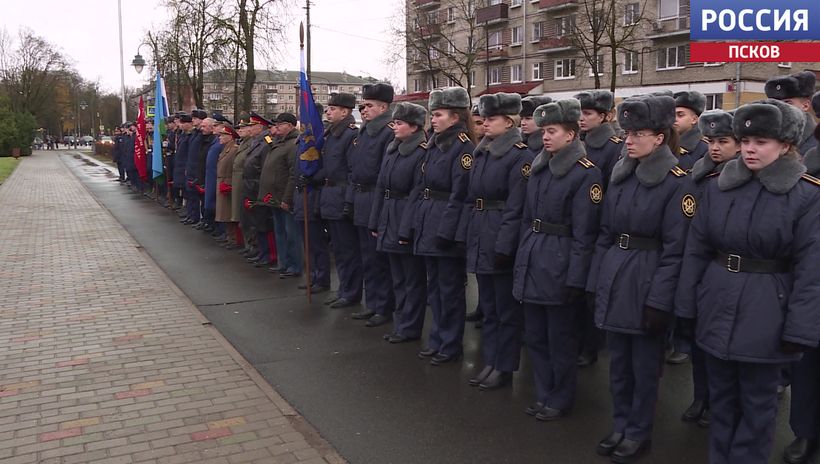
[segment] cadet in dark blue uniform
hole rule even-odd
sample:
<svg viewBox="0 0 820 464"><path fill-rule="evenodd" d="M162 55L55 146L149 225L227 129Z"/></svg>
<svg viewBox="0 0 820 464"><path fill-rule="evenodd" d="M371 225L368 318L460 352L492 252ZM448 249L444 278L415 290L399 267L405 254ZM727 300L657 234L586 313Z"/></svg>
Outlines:
<svg viewBox="0 0 820 464"><path fill-rule="evenodd" d="M467 199L467 271L476 274L480 304L484 314L482 333L482 354L484 367L470 380L470 384L485 390L497 389L508 384L519 366L523 323L523 311L519 301L512 297L513 266L519 238L522 208L533 155L522 141L517 128L520 122L521 99L518 94L499 93L480 97L479 109L484 121L485 136L473 152Z"/></svg>
<svg viewBox="0 0 820 464"><path fill-rule="evenodd" d="M577 371L578 333L575 327L576 314L585 303L586 281L599 229L599 206L603 199L602 177L600 171L585 155L583 144L578 138L581 107L578 100L570 99L539 106L534 113L535 122L543 129L544 149L533 161L524 204L521 241L515 263L513 297L523 302L527 345L534 371L536 396L534 404L525 411L540 420L554 420L566 414L574 405Z"/></svg>
<svg viewBox="0 0 820 464"><path fill-rule="evenodd" d="M733 114L721 110L713 110L702 113L698 121L698 126L708 143L709 153L696 162L687 180L693 184L690 188L696 201L699 201L710 180L714 181L729 161L738 157L740 148L739 142L734 136L732 126ZM680 345L679 352L691 354L694 400L681 416L684 422L694 422L703 427L708 427L710 423L709 394L704 352L691 341L694 327L685 319L681 319L676 330L676 345Z"/></svg>
<svg viewBox="0 0 820 464"><path fill-rule="evenodd" d="M347 190L351 188L350 181L351 152L359 130L351 113L356 104L355 96L348 93L331 94L325 114L328 120L324 135L325 141L322 151L322 168L314 175L314 179L320 179L325 183L321 190L320 201L321 216L328 224L339 283L338 290L335 294L331 294L324 302L332 308L343 308L358 304L362 295L362 263L359 251L359 244L357 232L352 222L352 205L346 202Z"/></svg>
<svg viewBox="0 0 820 464"><path fill-rule="evenodd" d="M673 154L676 137L672 128L675 118L675 100L667 96L649 96L625 100L618 106L618 122L626 132L627 155L616 163L604 201L600 231L587 287L596 294L596 325L606 331L611 360L610 369L610 387L613 403L613 432L598 444L597 453L610 456L614 463L633 462L650 448L665 336L673 309L674 293L678 278L688 219L694 214L693 198L682 193L686 173L677 166L677 158Z"/></svg>
<svg viewBox="0 0 820 464"><path fill-rule="evenodd" d="M802 130L803 116L795 107L770 99L737 108L733 122L734 133L741 141L742 159L730 160L715 182L708 183L689 233L678 292L677 310L679 317L696 319L696 343L706 354L711 412L709 460L713 464L766 464L769 460L774 436L780 364L799 359L801 352L817 345L820 338L819 270L816 264L820 258L820 180L807 175L796 150Z"/></svg>
<svg viewBox="0 0 820 464"><path fill-rule="evenodd" d="M370 231L377 240L377 250L386 253L389 259L396 308L392 332L383 336L389 343L400 343L419 339L423 328L427 300L425 263L423 257L414 255L409 242L398 240L402 221L412 222L412 207L407 207L410 193L421 179L421 167L427 147L423 128L426 116L426 109L418 105L403 102L397 104L392 113L395 138L387 147L378 178L376 192L369 222Z"/></svg>
<svg viewBox="0 0 820 464"><path fill-rule="evenodd" d="M484 136L484 118L479 114L478 105L474 105L471 109L471 114L473 123L473 127L475 139L480 141ZM483 325L483 319L484 313L478 301L475 310L467 314L465 318L466 322L474 322L475 328L480 329ZM465 279L465 286L467 285L467 281ZM432 134L432 127L429 132Z"/></svg>
<svg viewBox="0 0 820 464"><path fill-rule="evenodd" d="M390 84L379 83L363 85L364 124L360 130L349 159L351 166L350 178L353 186L347 192L346 202L353 206L353 223L357 229L365 290L365 306L362 310L351 315L353 319L367 319L366 327L376 327L389 323L392 319L396 304L391 279L390 262L386 254L377 250L377 239L371 235L369 227L372 206L377 195L376 183L387 146L394 138L393 129L392 114L389 110L389 106L393 99L394 91Z"/></svg>
<svg viewBox="0 0 820 464"><path fill-rule="evenodd" d="M602 185L604 192L607 188L613 167L620 157L624 147L622 138L616 135L613 125L607 122L613 109L613 96L611 92L599 90L586 91L573 96L580 101L581 111L579 123L580 134L585 150L586 156L602 173ZM603 344L603 334L594 324L594 301L588 299L579 309L579 313L576 321L579 339L579 355L577 360L579 367L585 367L597 362L598 352Z"/></svg>
<svg viewBox="0 0 820 464"><path fill-rule="evenodd" d="M697 91L682 91L674 94L676 105L676 118L674 129L678 134L680 147L678 152L679 160L679 166L687 172L691 170L695 162L702 158L709 151L697 124L698 118L704 111L706 103L705 95Z"/></svg>
<svg viewBox="0 0 820 464"><path fill-rule="evenodd" d="M521 103L522 108L519 115L521 119L520 125L522 142L524 143L534 156L538 155L543 149L543 139L542 141L543 130L534 122L533 113L537 107L552 102L551 98L547 96L531 96L522 98Z"/></svg>
<svg viewBox="0 0 820 464"><path fill-rule="evenodd" d="M196 187L199 168L199 164L203 147L203 136L200 127L201 121L207 117L207 113L203 110L196 109L191 112L192 122L193 127L188 139L188 153L184 167L186 184L185 190L188 216L192 225L197 225L201 219L201 199Z"/></svg>
<svg viewBox="0 0 820 464"><path fill-rule="evenodd" d="M185 171L185 167L187 163L189 148L189 142L193 127L191 115L184 113L179 116L180 126L180 131L176 137L177 142L174 165L173 178L173 189L180 193L179 205L183 207L183 201L187 201L187 196L186 192L187 186ZM187 224L193 223L192 219L188 214L187 206L184 211L184 215L180 213L181 218L180 222Z"/></svg>
<svg viewBox="0 0 820 464"><path fill-rule="evenodd" d="M463 215L468 182L468 175L473 163L472 153L475 147L470 135L472 123L469 96L464 88L453 87L431 92L428 104L433 132L422 167L422 179L411 194L413 221L404 221L399 235L403 241L412 241L414 254L425 257L428 282L428 292L432 315L432 321L426 348L420 351L418 357L429 360L432 366L459 360L463 351L462 343L466 313L465 289L464 284L466 276L464 250L457 242L464 243L465 237L459 234L459 224Z"/></svg>
<svg viewBox="0 0 820 464"><path fill-rule="evenodd" d="M797 148L800 155L804 155L812 148L818 145L817 139L812 136L817 123L811 113L811 99L815 89L816 77L813 71L803 71L790 75L773 77L766 82L764 90L768 98L777 99L796 107L803 112L803 120L801 124L801 131Z"/></svg>

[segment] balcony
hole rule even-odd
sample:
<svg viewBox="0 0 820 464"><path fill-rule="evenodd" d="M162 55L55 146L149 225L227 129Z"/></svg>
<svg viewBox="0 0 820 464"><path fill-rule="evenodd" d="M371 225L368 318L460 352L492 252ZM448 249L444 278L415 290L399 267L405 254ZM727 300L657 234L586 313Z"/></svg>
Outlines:
<svg viewBox="0 0 820 464"><path fill-rule="evenodd" d="M647 32L646 39L660 39L671 38L679 36L688 36L690 32L688 16L679 16L681 17L663 20L657 20L653 22L651 31Z"/></svg>
<svg viewBox="0 0 820 464"><path fill-rule="evenodd" d="M418 31L420 36L424 38L428 38L434 36L439 35L441 31L441 26L438 24L429 24L427 25L420 25Z"/></svg>
<svg viewBox="0 0 820 464"><path fill-rule="evenodd" d="M424 9L433 9L438 8L440 4L440 0L415 0L415 4L417 8Z"/></svg>
<svg viewBox="0 0 820 464"><path fill-rule="evenodd" d="M481 60L494 61L506 59L508 58L508 47L503 45L490 47L488 50L482 50L478 52L478 59Z"/></svg>
<svg viewBox="0 0 820 464"><path fill-rule="evenodd" d="M539 44L539 50L549 53L562 51L572 49L572 44L571 39L567 36L553 36L551 37L544 37L540 39Z"/></svg>
<svg viewBox="0 0 820 464"><path fill-rule="evenodd" d="M508 5L505 3L500 3L498 4L477 9L475 14L476 22L480 24L490 24L508 20Z"/></svg>
<svg viewBox="0 0 820 464"><path fill-rule="evenodd" d="M539 0L539 8L543 11L557 11L565 8L574 7L578 5L578 0Z"/></svg>

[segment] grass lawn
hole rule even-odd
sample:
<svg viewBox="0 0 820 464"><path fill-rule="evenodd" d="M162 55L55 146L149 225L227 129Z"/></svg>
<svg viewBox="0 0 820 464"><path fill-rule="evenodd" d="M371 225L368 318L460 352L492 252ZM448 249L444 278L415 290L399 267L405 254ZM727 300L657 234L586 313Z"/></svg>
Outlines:
<svg viewBox="0 0 820 464"><path fill-rule="evenodd" d="M19 163L19 160L12 157L0 157L0 185L10 176L12 172Z"/></svg>

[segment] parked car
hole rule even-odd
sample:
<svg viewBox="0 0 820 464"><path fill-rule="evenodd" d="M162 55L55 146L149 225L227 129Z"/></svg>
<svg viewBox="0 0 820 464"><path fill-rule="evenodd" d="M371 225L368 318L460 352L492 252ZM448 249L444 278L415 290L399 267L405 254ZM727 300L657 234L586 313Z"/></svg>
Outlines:
<svg viewBox="0 0 820 464"><path fill-rule="evenodd" d="M89 145L93 143L94 142L94 138L91 136L82 136L80 139L83 144L85 145Z"/></svg>
<svg viewBox="0 0 820 464"><path fill-rule="evenodd" d="M99 143L107 145L112 144L114 143L112 137L108 136L101 136Z"/></svg>

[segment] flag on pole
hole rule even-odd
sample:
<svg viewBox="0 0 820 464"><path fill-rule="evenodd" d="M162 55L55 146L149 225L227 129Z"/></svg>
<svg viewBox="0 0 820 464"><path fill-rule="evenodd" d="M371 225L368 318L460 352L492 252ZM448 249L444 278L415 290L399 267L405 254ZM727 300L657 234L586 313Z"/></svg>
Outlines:
<svg viewBox="0 0 820 464"><path fill-rule="evenodd" d="M145 108L144 102L142 96L140 96L139 102L137 122L137 132L135 137L134 160L140 179L147 180L146 147L145 143L146 135Z"/></svg>
<svg viewBox="0 0 820 464"><path fill-rule="evenodd" d="M321 116L318 111L307 76L305 64L305 52L302 48L301 57L300 90L300 103L299 112L301 129L298 144L299 167L302 174L309 177L315 174L321 167L320 153L324 142L323 136L324 132Z"/></svg>
<svg viewBox="0 0 820 464"><path fill-rule="evenodd" d="M165 85L164 80L157 71L155 99L153 147L152 160L152 178L155 179L163 175L162 143L163 139L167 132L165 119L169 115Z"/></svg>

